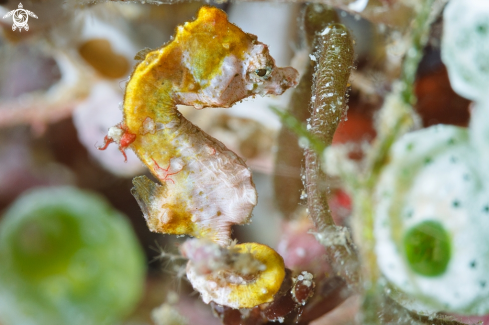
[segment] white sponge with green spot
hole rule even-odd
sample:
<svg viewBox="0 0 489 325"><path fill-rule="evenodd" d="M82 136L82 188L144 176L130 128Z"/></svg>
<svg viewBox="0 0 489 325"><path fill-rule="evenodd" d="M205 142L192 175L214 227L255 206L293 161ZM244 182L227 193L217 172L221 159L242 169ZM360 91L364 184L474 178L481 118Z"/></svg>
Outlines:
<svg viewBox="0 0 489 325"><path fill-rule="evenodd" d="M376 252L380 269L397 293L402 293L405 298L394 294L394 298L409 308L427 312L446 311L464 314L485 314L489 312L489 201L489 192L481 180L476 152L470 143L467 129L440 125L407 134L395 143L391 151L389 163L382 172L376 194L375 226Z"/></svg>

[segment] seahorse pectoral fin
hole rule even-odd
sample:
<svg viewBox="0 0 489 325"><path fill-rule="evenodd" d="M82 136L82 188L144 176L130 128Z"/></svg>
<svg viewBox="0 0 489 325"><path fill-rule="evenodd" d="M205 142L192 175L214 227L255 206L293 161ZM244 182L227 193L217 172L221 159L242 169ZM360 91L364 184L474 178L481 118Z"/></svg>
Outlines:
<svg viewBox="0 0 489 325"><path fill-rule="evenodd" d="M147 177L143 175L143 176L134 177L133 182L134 187L131 190L132 195L134 196L140 207L151 231L156 232L160 232L158 228L159 222L159 216L161 213L160 209L160 204L158 204L165 195L165 186L160 185L152 181Z"/></svg>

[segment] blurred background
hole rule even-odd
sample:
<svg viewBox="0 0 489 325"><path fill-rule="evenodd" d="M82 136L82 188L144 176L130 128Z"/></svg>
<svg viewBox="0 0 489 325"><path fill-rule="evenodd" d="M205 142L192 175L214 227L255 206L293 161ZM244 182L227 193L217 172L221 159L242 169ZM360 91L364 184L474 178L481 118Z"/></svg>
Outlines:
<svg viewBox="0 0 489 325"><path fill-rule="evenodd" d="M34 12L38 18L28 17L29 30L12 31L12 18L0 19L0 217L22 195L35 188L69 186L96 193L114 209L124 215L129 222L144 256L145 277L143 291L137 304L119 320L120 324L152 324L151 311L165 302L171 303L192 324L220 324L184 279L184 263L171 254L178 254L178 245L184 238L150 233L137 203L130 193L132 177L149 173L129 149L127 163L115 145L104 151L98 150L109 128L122 120L121 107L125 85L136 62L133 58L140 49L157 48L169 41L177 25L193 19L202 3L194 2L165 5L117 2L93 3L30 0L22 2L23 8ZM234 228L234 236L241 242L257 241L277 248L284 238L285 220L301 209L301 166L282 166L276 161L277 141L281 127L280 121L269 109L270 104L286 110L291 91L280 97L249 99L229 109L210 109L198 111L188 107L181 107L181 112L190 120L244 158L252 171L259 197L252 224ZM406 29L403 22L410 12L398 13L399 21L373 24L351 10L338 12L341 19L353 32L356 43L356 68L353 73L348 110L335 136L334 143L352 143L358 147L376 137L372 122L393 79L398 75L400 59L405 52L402 41ZM269 46L278 66L293 66L301 72L309 61L309 51L302 40L299 20L302 4L257 2L253 3L211 3L227 12L231 21ZM454 93L450 86L446 70L441 61L439 45L442 23L439 19L434 26L417 74L415 89L418 97L417 109L424 127L440 123L466 126L469 118L468 101ZM340 188L333 188L330 195L330 204L337 222L348 226L349 199ZM18 8L18 2L2 0L0 4L0 17ZM274 181L278 176L291 184L290 188L274 189ZM283 198L294 197L286 200L292 208L284 207Z"/></svg>

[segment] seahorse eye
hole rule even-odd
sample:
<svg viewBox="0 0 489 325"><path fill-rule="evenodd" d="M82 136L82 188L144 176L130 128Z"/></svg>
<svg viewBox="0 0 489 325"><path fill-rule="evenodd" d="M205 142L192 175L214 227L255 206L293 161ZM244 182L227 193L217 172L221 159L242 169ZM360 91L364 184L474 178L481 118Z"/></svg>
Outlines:
<svg viewBox="0 0 489 325"><path fill-rule="evenodd" d="M256 69L255 71L255 74L259 77L264 78L268 77L271 73L271 69L269 68L264 68L260 69Z"/></svg>

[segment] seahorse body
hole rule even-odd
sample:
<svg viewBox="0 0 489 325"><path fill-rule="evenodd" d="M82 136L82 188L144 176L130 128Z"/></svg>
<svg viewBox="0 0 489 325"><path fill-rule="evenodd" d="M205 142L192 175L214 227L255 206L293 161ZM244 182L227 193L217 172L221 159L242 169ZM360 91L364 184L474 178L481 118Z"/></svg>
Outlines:
<svg viewBox="0 0 489 325"><path fill-rule="evenodd" d="M198 109L206 107L229 107L236 102L252 95L280 94L297 84L298 73L292 68L276 68L266 45L258 42L256 36L244 32L228 21L225 12L211 7L201 7L196 20L178 27L174 39L159 49L144 53L144 60L137 65L127 85L124 100L124 119L121 124L110 129L107 140L117 142L122 150L130 146L161 184L156 184L144 176L136 177L132 192L142 209L151 231L173 234L186 234L197 237L207 237L223 245L229 242L231 224L246 224L257 201L257 196L250 172L243 160L217 140L208 135L184 118L177 110L177 105L192 105Z"/></svg>

